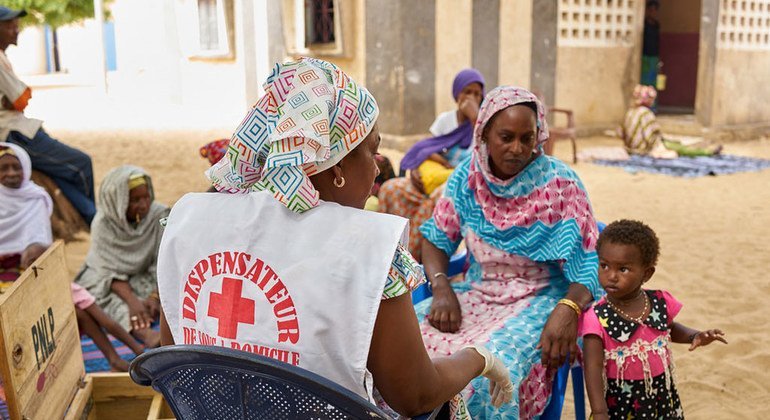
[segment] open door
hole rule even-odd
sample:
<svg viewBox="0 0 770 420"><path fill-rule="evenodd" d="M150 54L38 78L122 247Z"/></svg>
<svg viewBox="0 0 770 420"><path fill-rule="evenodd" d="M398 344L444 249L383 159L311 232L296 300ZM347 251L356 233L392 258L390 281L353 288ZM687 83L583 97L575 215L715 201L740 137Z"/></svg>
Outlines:
<svg viewBox="0 0 770 420"><path fill-rule="evenodd" d="M693 114L697 87L698 57L700 30L701 8L701 0L659 0L660 6L657 13L660 26L659 51L659 74L665 75L665 87L661 86L658 97L658 109L660 113Z"/></svg>

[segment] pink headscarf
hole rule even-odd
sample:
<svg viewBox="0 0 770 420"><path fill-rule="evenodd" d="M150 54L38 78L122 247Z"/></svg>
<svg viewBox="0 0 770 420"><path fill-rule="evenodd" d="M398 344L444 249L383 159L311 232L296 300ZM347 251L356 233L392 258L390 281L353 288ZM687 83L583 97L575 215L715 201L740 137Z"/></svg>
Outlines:
<svg viewBox="0 0 770 420"><path fill-rule="evenodd" d="M657 92L655 88L651 86L645 85L638 85L634 88L633 95L634 101L636 106L642 106L651 107L653 104L657 96Z"/></svg>
<svg viewBox="0 0 770 420"><path fill-rule="evenodd" d="M474 131L474 160L489 183L504 186L511 184L516 177L506 180L501 180L493 175L489 165L489 152L486 143L481 140L485 127L495 114L507 108L518 104L529 103L536 103L537 113L537 142L535 149L537 154L542 154L543 146L549 137L549 133L544 106L534 94L523 88L510 86L500 86L491 91L485 98L479 111Z"/></svg>

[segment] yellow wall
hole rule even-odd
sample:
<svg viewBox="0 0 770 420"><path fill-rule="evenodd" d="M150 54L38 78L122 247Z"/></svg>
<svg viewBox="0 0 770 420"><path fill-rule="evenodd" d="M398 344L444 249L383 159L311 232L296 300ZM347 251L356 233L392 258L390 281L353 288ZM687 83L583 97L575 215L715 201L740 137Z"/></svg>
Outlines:
<svg viewBox="0 0 770 420"><path fill-rule="evenodd" d="M452 95L452 83L456 74L461 70L471 66L472 24L472 0L436 0L435 32L436 36L435 104L437 113L455 109L456 104Z"/></svg>
<svg viewBox="0 0 770 420"><path fill-rule="evenodd" d="M581 47L562 47L558 49L557 62L556 95L555 107L573 109L577 125L599 125L620 122L626 110L626 97L638 80L639 66L634 47L585 48Z"/></svg>
<svg viewBox="0 0 770 420"><path fill-rule="evenodd" d="M499 85L515 85L528 88L530 84L532 33L532 0L517 0L513 1L500 1L500 45L499 68Z"/></svg>
<svg viewBox="0 0 770 420"><path fill-rule="evenodd" d="M770 121L770 107L765 105L767 100L770 96L770 84L768 84L768 77L770 66L770 51L741 51L718 49L715 68L712 125L716 126L766 122Z"/></svg>

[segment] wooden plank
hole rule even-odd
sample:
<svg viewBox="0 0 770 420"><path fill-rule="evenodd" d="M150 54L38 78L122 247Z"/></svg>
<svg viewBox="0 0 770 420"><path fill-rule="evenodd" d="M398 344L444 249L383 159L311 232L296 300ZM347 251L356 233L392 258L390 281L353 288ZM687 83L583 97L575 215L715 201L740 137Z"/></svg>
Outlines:
<svg viewBox="0 0 770 420"><path fill-rule="evenodd" d="M47 419L62 418L74 395L80 381L85 374L74 306L71 296L69 275L66 265L63 243L58 240L0 298L0 368L4 378L9 410L12 418Z"/></svg>
<svg viewBox="0 0 770 420"><path fill-rule="evenodd" d="M140 386L132 381L128 373L99 372L87 375L94 381L94 387L92 396L96 404L107 401L113 401L122 399L135 400L145 400L150 401L157 395L161 395L150 387Z"/></svg>
<svg viewBox="0 0 770 420"><path fill-rule="evenodd" d="M92 411L93 403L92 397L93 385L93 380L87 375L82 388L78 389L66 414L63 420L80 420L84 418L83 414L87 414Z"/></svg>
<svg viewBox="0 0 770 420"><path fill-rule="evenodd" d="M160 418L160 414L162 409L163 402L163 398L161 394L154 396L147 416L147 420L157 420Z"/></svg>

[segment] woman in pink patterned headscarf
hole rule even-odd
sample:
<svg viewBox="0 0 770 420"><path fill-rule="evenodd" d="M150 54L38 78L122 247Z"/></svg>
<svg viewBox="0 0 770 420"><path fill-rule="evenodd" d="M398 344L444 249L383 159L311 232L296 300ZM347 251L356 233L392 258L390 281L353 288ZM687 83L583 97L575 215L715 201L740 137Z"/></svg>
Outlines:
<svg viewBox="0 0 770 420"><path fill-rule="evenodd" d="M433 298L417 305L416 310L426 346L432 355L450 355L469 343L484 346L503 361L510 372L515 391L511 403L498 409L489 404L490 395L482 384L474 380L464 393L473 418L532 418L542 413L549 399L553 374L569 357L574 358L577 353L576 339L579 313L601 292L597 278L597 259L595 248L597 230L587 193L576 173L560 160L544 154L543 146L549 135L543 106L533 94L522 88L503 86L490 91L481 107L475 127L472 158L458 166L447 182L443 197L437 202L432 218L422 225L424 267L433 288ZM471 265L462 283L451 283L447 277L448 261L463 240L469 250Z"/></svg>

